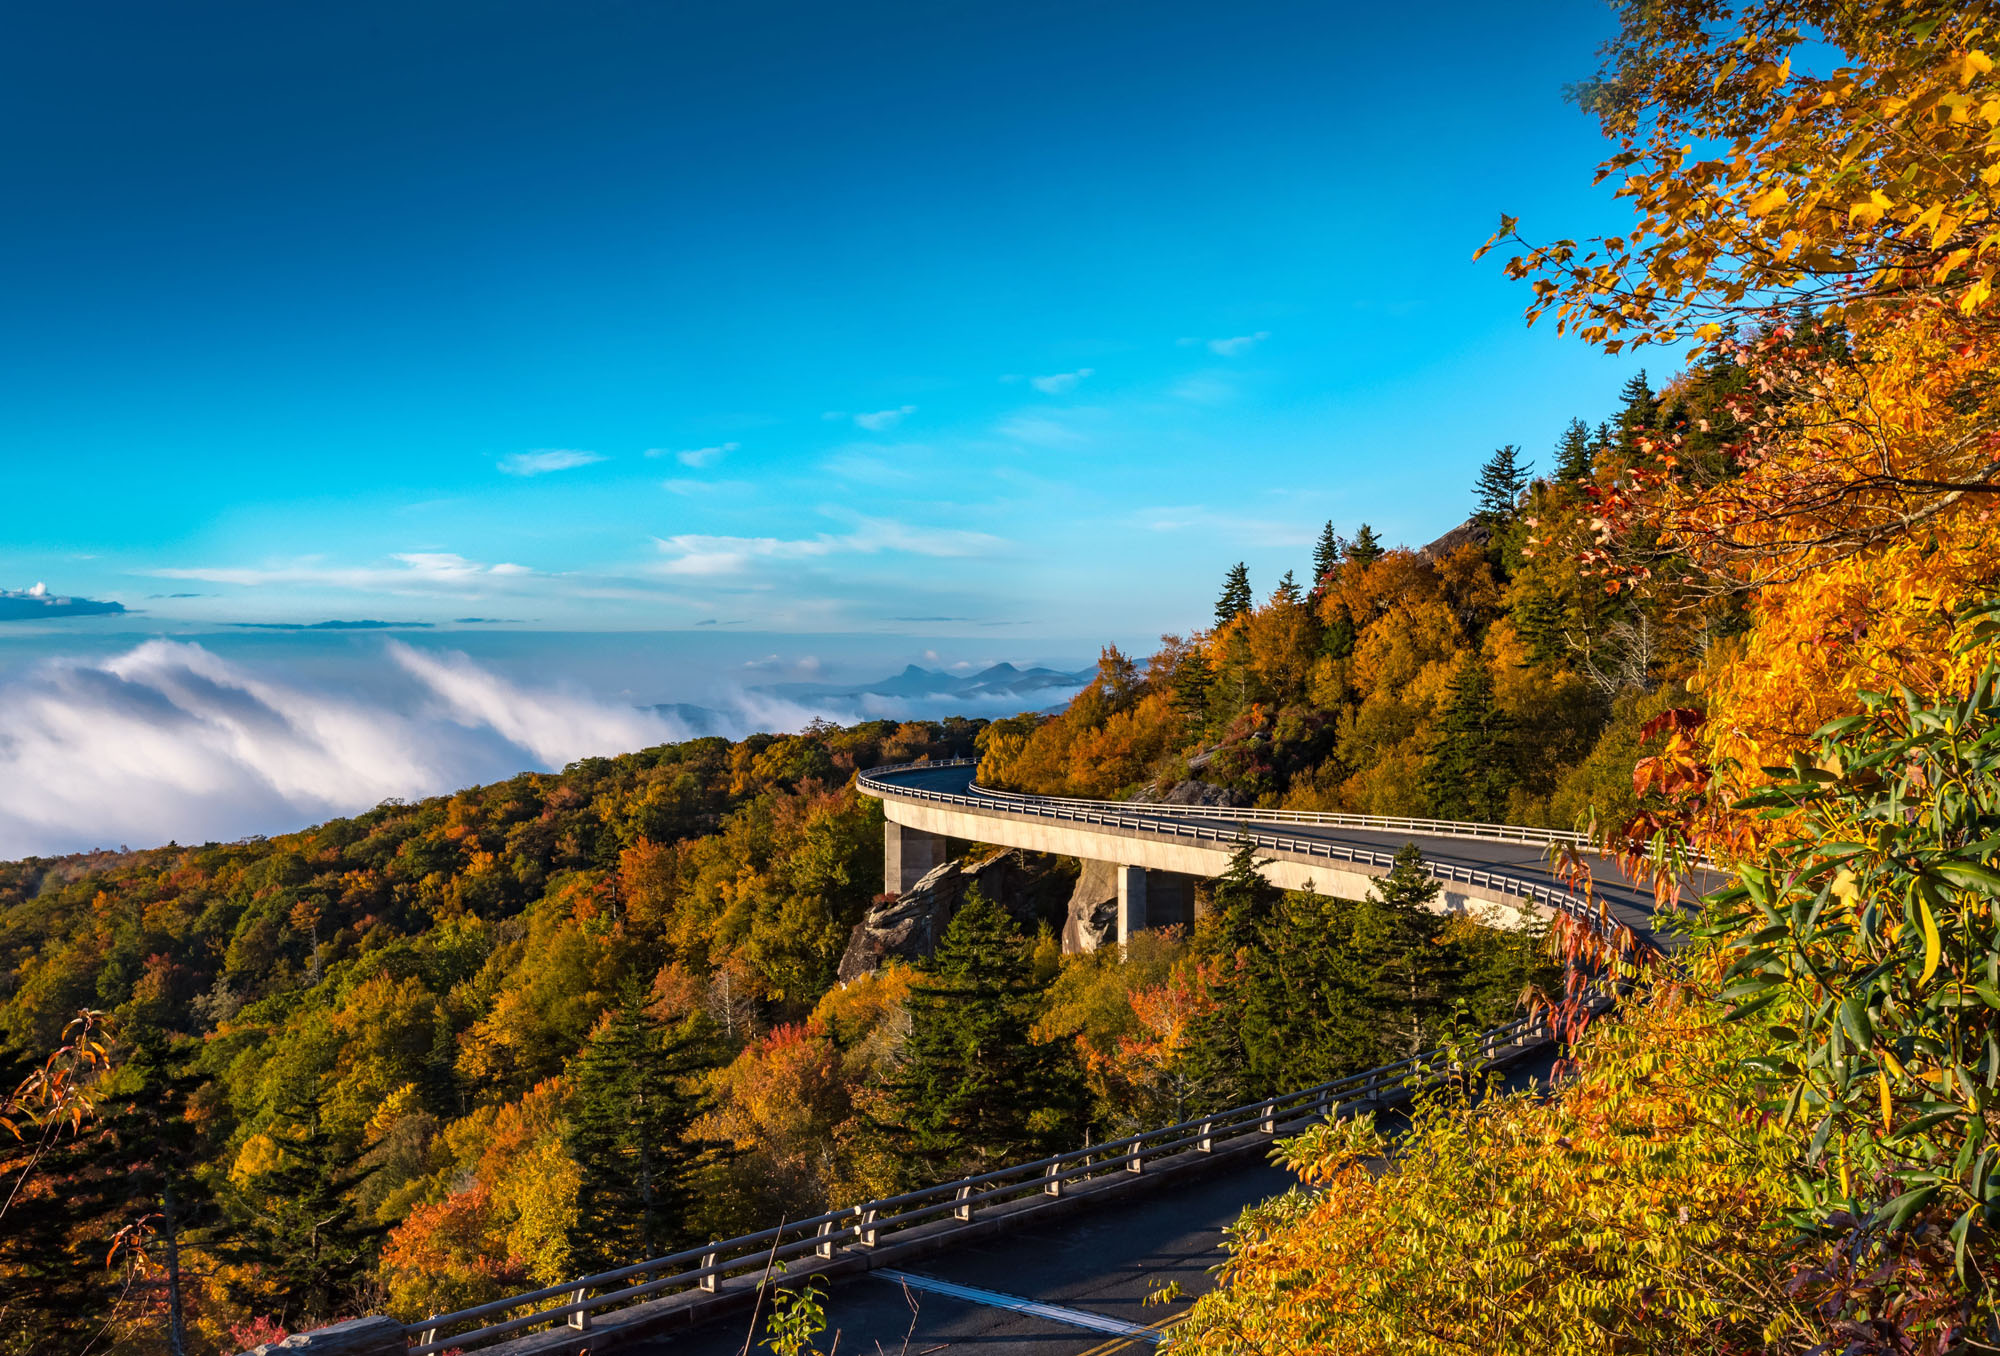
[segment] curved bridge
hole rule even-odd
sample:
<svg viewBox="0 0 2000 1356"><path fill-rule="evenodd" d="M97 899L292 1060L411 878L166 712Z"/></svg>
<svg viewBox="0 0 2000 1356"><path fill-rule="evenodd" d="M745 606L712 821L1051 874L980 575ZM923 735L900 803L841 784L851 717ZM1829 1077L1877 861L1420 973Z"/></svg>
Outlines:
<svg viewBox="0 0 2000 1356"><path fill-rule="evenodd" d="M980 787L972 759L874 769L859 776L857 789L882 801L885 813L885 893L903 893L947 857L950 840L992 844L1113 864L1117 880L1119 940L1144 927L1194 921L1185 879L1218 877L1241 842L1255 844L1262 874L1278 886L1358 899L1407 843L1420 849L1429 874L1443 885L1440 907L1505 926L1559 911L1609 920L1643 936L1651 933L1653 895L1607 866L1594 863L1596 909L1556 880L1546 858L1552 844L1581 842L1574 833L1503 825L1145 802L1116 802L1030 795Z"/></svg>

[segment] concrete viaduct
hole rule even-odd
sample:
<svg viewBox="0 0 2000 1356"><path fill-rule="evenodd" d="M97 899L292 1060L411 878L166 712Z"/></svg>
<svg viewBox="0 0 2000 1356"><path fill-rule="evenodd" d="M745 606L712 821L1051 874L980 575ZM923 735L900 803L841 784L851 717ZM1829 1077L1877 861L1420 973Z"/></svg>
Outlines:
<svg viewBox="0 0 2000 1356"><path fill-rule="evenodd" d="M1137 930L1195 921L1193 879L1220 876L1240 841L1254 842L1263 875L1278 887L1359 899L1405 843L1419 847L1429 873L1442 884L1439 907L1504 927L1582 906L1575 896L1555 880L1546 858L1552 843L1577 841L1577 835L1557 831L1446 821L1031 796L980 787L970 760L879 769L860 776L859 790L882 801L886 818L884 893L905 893L950 855L953 842L990 844L1113 864L1118 887L1117 935L1121 943ZM1650 932L1652 895L1594 860L1595 894L1615 920L1643 936Z"/></svg>

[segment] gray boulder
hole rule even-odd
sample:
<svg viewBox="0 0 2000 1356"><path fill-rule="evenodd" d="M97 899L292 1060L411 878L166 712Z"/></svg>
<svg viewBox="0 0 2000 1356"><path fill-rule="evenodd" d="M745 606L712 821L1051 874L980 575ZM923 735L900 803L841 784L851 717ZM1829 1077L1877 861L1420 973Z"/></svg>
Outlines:
<svg viewBox="0 0 2000 1356"><path fill-rule="evenodd" d="M1060 859L1011 849L969 866L950 860L931 870L904 894L880 896L854 930L837 970L843 983L873 972L890 958L914 962L930 956L970 890L975 886L1029 929L1057 917L1068 880Z"/></svg>
<svg viewBox="0 0 2000 1356"><path fill-rule="evenodd" d="M1114 863L1085 859L1068 903L1061 938L1064 954L1092 952L1117 938L1117 886Z"/></svg>

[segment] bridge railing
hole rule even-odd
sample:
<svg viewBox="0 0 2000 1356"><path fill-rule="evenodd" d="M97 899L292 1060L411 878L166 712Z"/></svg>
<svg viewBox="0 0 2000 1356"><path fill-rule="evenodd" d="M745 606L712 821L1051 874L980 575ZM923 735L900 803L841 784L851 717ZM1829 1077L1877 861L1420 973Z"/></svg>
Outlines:
<svg viewBox="0 0 2000 1356"><path fill-rule="evenodd" d="M884 780L887 775L919 769L968 765L975 760L963 759L946 762L910 764L870 770L858 779L864 790L905 799L962 806L988 813L1015 814L1116 828L1232 848L1244 842L1294 856L1391 869L1395 854L1355 845L1265 832L1251 826L1241 811L1231 818L1228 830L1176 822L1183 807L1169 806L1174 817L1125 810L1125 803L1024 796L1004 803L995 802L994 793L982 788L975 794L937 791ZM1595 927L1612 927L1606 907L1547 884L1504 872L1426 859L1425 873L1443 882L1467 884L1530 902L1578 918Z"/></svg>
<svg viewBox="0 0 2000 1356"><path fill-rule="evenodd" d="M1370 1109L1402 1102L1451 1075L1447 1053L1440 1049L1290 1093L1218 1111L1096 1145L868 1202L404 1325L408 1356L474 1349L534 1330L563 1326L587 1332L598 1314L679 1292L717 1290L723 1280L800 1259L832 1259L842 1249L876 1249L918 1231L974 1220L980 1211L1040 1196L1059 1197L1098 1177L1144 1173L1148 1164L1181 1153L1213 1154L1254 1137L1280 1137L1347 1110ZM1484 1070L1547 1042L1552 1036L1545 1016L1530 1014L1495 1027L1474 1038L1461 1069ZM1608 1006L1609 998L1595 994L1593 1008Z"/></svg>
<svg viewBox="0 0 2000 1356"><path fill-rule="evenodd" d="M980 797L1001 801L1032 802L1101 808L1110 805L1140 813L1151 812L1183 818L1305 824L1491 841L1588 846L1587 836L1573 831L1468 821L1361 815L1342 813L1221 806L1183 805L1171 802L1135 800L1117 802L1016 792L974 784ZM864 783L888 775L931 768L977 766L977 759L954 759L872 768L860 775ZM893 786L897 794L912 794L907 787Z"/></svg>

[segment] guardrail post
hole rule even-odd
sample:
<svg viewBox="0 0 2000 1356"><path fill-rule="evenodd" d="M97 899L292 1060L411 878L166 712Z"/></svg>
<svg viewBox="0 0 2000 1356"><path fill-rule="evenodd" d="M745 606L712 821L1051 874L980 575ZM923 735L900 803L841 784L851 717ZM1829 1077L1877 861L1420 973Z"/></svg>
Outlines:
<svg viewBox="0 0 2000 1356"><path fill-rule="evenodd" d="M1259 1129L1265 1133L1270 1133L1274 1134L1276 1130L1275 1101L1265 1103Z"/></svg>
<svg viewBox="0 0 2000 1356"><path fill-rule="evenodd" d="M1131 1150L1125 1169L1130 1173L1138 1174L1143 1172L1144 1163L1143 1152L1136 1146Z"/></svg>
<svg viewBox="0 0 2000 1356"><path fill-rule="evenodd" d="M822 1258L832 1258L834 1254L834 1246L830 1237L834 1227L834 1221L830 1219L821 1224L818 1231L820 1238L816 1246L816 1254Z"/></svg>
<svg viewBox="0 0 2000 1356"><path fill-rule="evenodd" d="M1213 1153L1212 1120L1203 1120L1200 1129L1200 1136L1195 1147L1199 1153Z"/></svg>
<svg viewBox="0 0 2000 1356"><path fill-rule="evenodd" d="M592 1314L587 1310L579 1310L568 1315L568 1326L579 1331L589 1331L592 1325ZM586 1288L579 1287L571 1294L571 1303L582 1304L586 1297Z"/></svg>
<svg viewBox="0 0 2000 1356"><path fill-rule="evenodd" d="M704 1255L703 1266L705 1273L700 1279L698 1283L702 1290L712 1293L717 1291L719 1278L716 1272L708 1269L716 1266L718 1254L713 1251Z"/></svg>
<svg viewBox="0 0 2000 1356"><path fill-rule="evenodd" d="M971 1221L974 1216L974 1207L968 1202L973 1190L970 1184L959 1188L956 1194L956 1198L959 1203L954 1206L954 1217L962 1221Z"/></svg>
<svg viewBox="0 0 2000 1356"><path fill-rule="evenodd" d="M428 1346L436 1342L439 1329L433 1327L423 1330L419 1345Z"/></svg>
<svg viewBox="0 0 2000 1356"><path fill-rule="evenodd" d="M1045 1170L1045 1182L1043 1188L1044 1194L1054 1197L1062 1196L1063 1179L1060 1174L1060 1163L1051 1163Z"/></svg>
<svg viewBox="0 0 2000 1356"><path fill-rule="evenodd" d="M858 1235L856 1242L858 1246L872 1248L879 1245L875 1223L879 1212L871 1206L862 1209Z"/></svg>

